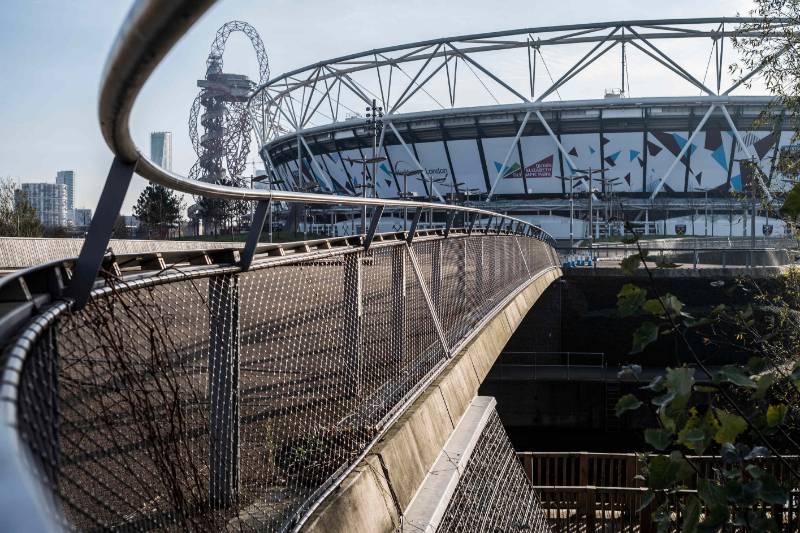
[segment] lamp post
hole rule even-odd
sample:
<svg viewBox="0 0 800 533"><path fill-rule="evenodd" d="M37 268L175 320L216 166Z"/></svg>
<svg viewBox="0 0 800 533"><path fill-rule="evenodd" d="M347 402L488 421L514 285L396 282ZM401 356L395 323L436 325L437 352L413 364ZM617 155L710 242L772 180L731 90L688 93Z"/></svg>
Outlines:
<svg viewBox="0 0 800 533"><path fill-rule="evenodd" d="M405 169L400 171L398 167L402 164L407 167L408 163L400 159L395 165L395 174L403 175L403 188L402 199L406 200L410 198L407 188L407 184L408 176L418 176L422 174L422 170L418 169L412 170ZM407 231L407 209L405 206L403 210L404 218L404 231Z"/></svg>
<svg viewBox="0 0 800 533"><path fill-rule="evenodd" d="M740 164L740 174L742 181L742 186L744 190L744 169L747 168L750 172L750 181L751 219L751 233L750 237L751 249L756 247L755 229L756 225L756 182L758 178L756 173L761 172L761 170L758 164L758 159L755 155L749 158L737 159Z"/></svg>
<svg viewBox="0 0 800 533"><path fill-rule="evenodd" d="M569 204L570 212L569 225L570 247L570 252L572 252L574 245L574 233L573 229L574 213L574 204L573 193L574 189L573 182L573 176L572 174L568 176L553 176L564 181L569 180Z"/></svg>
<svg viewBox="0 0 800 533"><path fill-rule="evenodd" d="M379 156L363 158L355 158L343 157L342 159L352 164L362 164L362 185L356 185L356 189L361 188L362 196L366 199L367 195L367 190L372 188L372 196L375 196L374 192L376 179L374 174L377 163L387 160L386 157ZM362 208L362 213L361 233L366 234L366 204ZM373 165L373 172L371 185L367 183L366 173L367 165L371 165Z"/></svg>
<svg viewBox="0 0 800 533"><path fill-rule="evenodd" d="M433 189L434 183L441 183L447 180L444 178L434 178L430 174L426 174L427 180L425 176L416 178L424 183L428 184L428 190L429 198L432 203L433 200ZM429 228L433 227L433 207L429 211Z"/></svg>
<svg viewBox="0 0 800 533"><path fill-rule="evenodd" d="M307 214L308 204L303 203L303 233L304 239L302 240L307 240ZM314 192L319 188L319 184L312 184L312 185L301 187L298 190L301 192Z"/></svg>
<svg viewBox="0 0 800 533"><path fill-rule="evenodd" d="M376 99L373 99L371 105L366 107L366 127L368 128L372 138L372 156L367 158L342 158L352 164L357 163L362 165L362 182L361 186L362 197L367 198L367 190L372 189L372 197L375 196L376 179L377 163L385 161L386 157L379 157L377 154L377 143L378 135L383 127L383 108L377 105ZM362 216L361 231L362 235L366 233L367 206L363 205L361 214ZM372 164L372 184L367 184L367 165Z"/></svg>
<svg viewBox="0 0 800 533"><path fill-rule="evenodd" d="M595 190L593 186L594 179L593 175L597 173L602 173L603 169L593 169L590 167L587 169L574 169L572 173L582 174L589 184L588 188L589 226L590 250L593 246L594 242L593 205L593 199ZM593 250L591 254L593 256Z"/></svg>
<svg viewBox="0 0 800 533"><path fill-rule="evenodd" d="M700 192L704 193L704 236L708 237L708 188L692 187L691 192ZM694 233L694 224L693 226L693 235Z"/></svg>

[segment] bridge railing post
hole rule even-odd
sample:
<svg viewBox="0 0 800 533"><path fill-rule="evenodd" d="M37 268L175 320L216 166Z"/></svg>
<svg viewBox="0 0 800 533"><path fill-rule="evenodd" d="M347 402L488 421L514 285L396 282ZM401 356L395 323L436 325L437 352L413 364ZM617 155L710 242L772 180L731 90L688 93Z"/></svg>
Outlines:
<svg viewBox="0 0 800 533"><path fill-rule="evenodd" d="M362 256L360 252L345 254L344 259L344 322L346 353L346 361L348 376L347 388L349 395L357 397L361 394L361 387L363 359L362 355L363 319L362 274Z"/></svg>
<svg viewBox="0 0 800 533"><path fill-rule="evenodd" d="M392 347L396 362L401 363L405 357L406 325L406 258L405 247L401 246L397 246L392 249L391 266L392 321L393 326L392 333L393 340Z"/></svg>
<svg viewBox="0 0 800 533"><path fill-rule="evenodd" d="M212 508L222 508L230 506L238 500L240 479L239 470L240 457L239 451L239 308L238 279L236 275L226 274L209 278L209 339L208 394L210 405L209 466L209 503Z"/></svg>
<svg viewBox="0 0 800 533"><path fill-rule="evenodd" d="M461 239L460 238L461 254L461 259L457 265L457 274L460 286L457 292L457 304L460 310L464 310L466 303L467 281L468 242L471 237L466 237Z"/></svg>
<svg viewBox="0 0 800 533"><path fill-rule="evenodd" d="M442 274L442 240L432 241L431 258L431 298L434 304L435 309L441 314L441 296Z"/></svg>
<svg viewBox="0 0 800 533"><path fill-rule="evenodd" d="M484 237L479 237L477 240L475 263L476 281L475 291L479 293L483 290L484 257Z"/></svg>

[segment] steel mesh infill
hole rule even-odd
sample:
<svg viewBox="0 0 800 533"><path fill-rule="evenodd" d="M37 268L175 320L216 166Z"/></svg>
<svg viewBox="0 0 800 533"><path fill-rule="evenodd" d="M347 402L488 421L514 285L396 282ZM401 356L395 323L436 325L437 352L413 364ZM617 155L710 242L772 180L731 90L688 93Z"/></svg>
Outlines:
<svg viewBox="0 0 800 533"><path fill-rule="evenodd" d="M32 457L31 469L55 496L60 514L71 528L90 530L122 528L135 531L168 529L215 530L228 528L278 531L297 526L446 363L458 347L503 302L545 268L554 265L543 242L523 237L477 235L375 245L368 252L354 248L257 263L248 273L215 266L203 274L113 284L112 289L98 292L83 311L63 312L30 343L20 341L15 349L27 351L17 387L17 433Z"/></svg>
<svg viewBox="0 0 800 533"><path fill-rule="evenodd" d="M539 500L528 480L521 464L517 459L496 411L493 410L479 438L453 494L437 531L441 533L487 531L520 532L550 532L550 528L540 505Z"/></svg>

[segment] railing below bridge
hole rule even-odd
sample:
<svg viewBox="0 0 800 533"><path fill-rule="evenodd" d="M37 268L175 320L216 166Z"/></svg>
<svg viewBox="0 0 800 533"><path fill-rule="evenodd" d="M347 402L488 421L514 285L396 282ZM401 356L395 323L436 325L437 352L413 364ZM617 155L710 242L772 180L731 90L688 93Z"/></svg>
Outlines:
<svg viewBox="0 0 800 533"><path fill-rule="evenodd" d="M368 448L483 323L542 272L559 264L554 250L543 241L517 234L482 234L453 231L449 236L420 237L414 241L377 239L367 251L360 245L302 252L289 256L261 256L246 273L235 263L167 269L157 275L117 278L110 272L103 287L94 290L87 306L78 311L65 300L57 301L33 319L6 352L1 393L5 417L31 456L30 466L55 497L66 525L83 529L222 529L229 526L277 531L298 526L332 487L359 461Z"/></svg>
<svg viewBox="0 0 800 533"><path fill-rule="evenodd" d="M652 519L653 506L645 505L646 486L642 483L642 457L632 453L545 452L523 452L518 454L527 475L539 496L541 507L548 519L553 533L587 531L656 532L656 525ZM772 505L766 511L778 522L793 532L800 521L800 493L792 491L786 505ZM719 456L688 456L704 477L714 479L725 465ZM681 521L680 512L688 497L697 494L696 477L687 481L687 488L669 495L670 509L679 525ZM764 458L760 466L769 471L782 483L792 480L786 466L773 458ZM800 463L800 456L788 456L790 463L796 466ZM722 531L735 531L727 528Z"/></svg>

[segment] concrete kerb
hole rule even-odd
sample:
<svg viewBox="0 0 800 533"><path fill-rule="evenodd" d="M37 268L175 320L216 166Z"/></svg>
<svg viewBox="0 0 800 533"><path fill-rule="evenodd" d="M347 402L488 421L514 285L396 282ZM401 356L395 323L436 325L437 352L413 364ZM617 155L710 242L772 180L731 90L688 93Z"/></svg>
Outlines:
<svg viewBox="0 0 800 533"><path fill-rule="evenodd" d="M401 518L424 481L436 459L477 392L478 387L522 319L552 281L561 276L561 270L555 267L541 273L499 311L449 363L432 383L394 423L383 438L375 445L368 455L325 500L304 525L303 530L317 532L377 532L392 531L399 527Z"/></svg>

